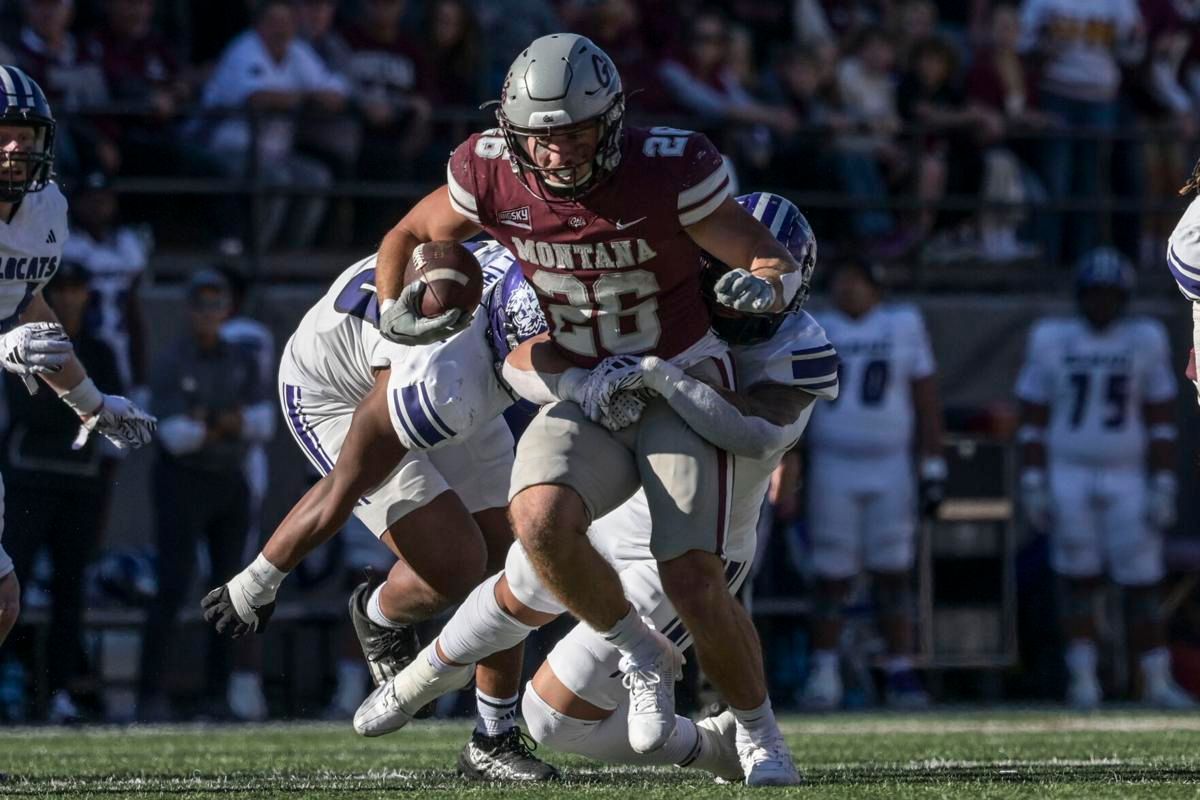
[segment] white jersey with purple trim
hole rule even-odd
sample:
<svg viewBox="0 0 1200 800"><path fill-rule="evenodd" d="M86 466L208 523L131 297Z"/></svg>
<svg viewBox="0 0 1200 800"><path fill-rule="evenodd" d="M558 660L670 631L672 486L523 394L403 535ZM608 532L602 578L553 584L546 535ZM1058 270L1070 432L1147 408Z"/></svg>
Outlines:
<svg viewBox="0 0 1200 800"><path fill-rule="evenodd" d="M484 271L484 297L469 329L443 342L415 347L392 343L382 337L377 329L378 305L375 287L375 254L355 264L340 275L323 298L308 311L285 348L286 382L306 387L320 387L321 393L356 405L373 389L375 369L391 368L388 393L392 425L409 450L427 450L467 435L476 425L499 415L514 401L497 376L496 365L503 357L504 336L493 336L507 325L527 336L545 329L534 321L516 319L525 309L539 315L533 291L523 281L511 255L495 241L469 244Z"/></svg>
<svg viewBox="0 0 1200 800"><path fill-rule="evenodd" d="M8 331L18 324L18 317L28 306L35 294L39 293L57 272L63 249L69 235L67 219L67 202L56 184L51 181L43 190L25 194L12 218L6 222L0 219L0 332Z"/></svg>
<svg viewBox="0 0 1200 800"><path fill-rule="evenodd" d="M769 340L755 345L730 347L739 385L746 388L763 383L777 383L802 389L820 399L833 400L838 396L838 354L818 322L806 312L798 312L787 319ZM724 558L730 562L743 562L753 559L757 523L771 475L786 453L794 446L794 442L766 458L755 460L738 456L735 463L729 531L724 548ZM645 494L640 489L625 504L594 522L589 534L600 552L613 560L625 561L650 557L651 520ZM806 417L812 414L813 404L804 411Z"/></svg>
<svg viewBox="0 0 1200 800"><path fill-rule="evenodd" d="M1200 196L1191 202L1169 238L1167 252L1168 266L1181 292L1188 298L1194 301L1200 301Z"/></svg>
<svg viewBox="0 0 1200 800"><path fill-rule="evenodd" d="M932 351L921 314L915 307L904 305L878 305L857 320L835 309L817 313L816 317L837 349L841 362L840 374L841 394L835 403L825 404L815 411L809 438L811 447L854 456L886 455L911 449L915 416L911 392L912 381L930 376L936 369Z"/></svg>
<svg viewBox="0 0 1200 800"><path fill-rule="evenodd" d="M1148 437L1142 414L1142 404L1170 401L1176 396L1176 382L1171 369L1166 331L1159 321L1141 317L1123 317L1102 331L1095 331L1082 317L1043 320L1036 323L1029 336L1026 360L1017 382L1016 395L1027 402L1050 406L1050 418L1046 443L1051 459L1093 466L1140 466L1144 460Z"/></svg>

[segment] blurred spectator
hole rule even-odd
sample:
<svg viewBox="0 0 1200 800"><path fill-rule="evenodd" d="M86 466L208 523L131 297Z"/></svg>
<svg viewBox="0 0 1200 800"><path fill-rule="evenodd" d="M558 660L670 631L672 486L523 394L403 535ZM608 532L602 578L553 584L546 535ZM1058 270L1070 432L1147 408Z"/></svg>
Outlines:
<svg viewBox="0 0 1200 800"><path fill-rule="evenodd" d="M1082 3L1072 0L1026 0L1021 11L1022 49L1040 60L1039 102L1044 110L1075 129L1103 134L1113 129L1117 121L1122 62L1138 61L1143 44L1141 20L1135 0L1116 0ZM1108 170L1099 162L1102 151L1096 138L1086 136L1049 138L1042 147L1042 175L1051 200L1093 199L1110 188L1100 185L1099 176ZM1096 220L1099 212L1064 215L1058 211L1047 231L1046 254L1053 263L1071 260L1091 248L1097 240ZM1072 222L1071 236L1065 238L1062 231L1064 217Z"/></svg>
<svg viewBox="0 0 1200 800"><path fill-rule="evenodd" d="M140 404L147 401L146 334L140 296L142 278L148 266L153 244L148 229L119 224L118 198L111 186L109 177L102 172L93 172L78 182L71 196L70 211L72 217L71 236L64 248L64 257L78 262L87 269L92 300L85 319L88 331L105 342L116 356L121 388Z"/></svg>
<svg viewBox="0 0 1200 800"><path fill-rule="evenodd" d="M668 102L655 69L666 43L652 38L654 34L637 0L577 0L570 8L573 12L568 28L588 37L609 55L620 74L627 99L636 96L633 106L639 111L664 109Z"/></svg>
<svg viewBox="0 0 1200 800"><path fill-rule="evenodd" d="M31 396L17 376L10 374L3 380L11 421L4 445L6 544L19 574L32 576L34 559L44 545L51 561L51 613L45 662L49 671L44 678L50 694L49 720L59 723L79 720L82 715L71 692L82 690L81 679L87 671L81 640L84 572L103 533L103 511L110 486L101 468L104 440L98 436L89 437L79 450L72 446L81 428L77 415L45 389ZM106 344L88 332L83 322L89 297L87 269L66 259L47 288L45 297L74 343L75 351L99 389L107 393L120 393L121 384L114 355Z"/></svg>
<svg viewBox="0 0 1200 800"><path fill-rule="evenodd" d="M296 6L297 25L300 38L304 40L322 60L328 70L345 79L352 51L344 38L334 27L338 0L301 0Z"/></svg>
<svg viewBox="0 0 1200 800"><path fill-rule="evenodd" d="M782 136L788 136L795 132L799 121L789 109L765 105L755 100L739 82L730 65L730 37L728 21L715 11L706 11L692 19L687 37L688 49L680 59L669 58L660 65L659 76L679 109L700 116L710 125L736 123L762 126Z"/></svg>
<svg viewBox="0 0 1200 800"><path fill-rule="evenodd" d="M273 425L273 403L261 395L262 384L253 355L222 340L220 331L232 308L228 281L217 271L203 270L194 274L187 285L188 332L157 358L152 374L153 409L159 419L159 459L153 477L157 541L158 597L150 607L143 638L138 705L139 719L151 720L171 718L172 712L162 684L172 631L180 607L191 600L198 543L206 543L213 577L233 574L240 563L249 527L250 498L243 467L249 446L268 437ZM257 675L232 674L231 642L210 630L206 677L207 707L221 707L222 695L257 691L256 702L225 696L230 710L251 710L250 716L266 716Z"/></svg>
<svg viewBox="0 0 1200 800"><path fill-rule="evenodd" d="M980 106L964 106L962 91L954 80L958 70L958 54L948 42L938 37L931 37L914 43L910 53L910 62L898 88L898 103L903 118L918 131L921 137L920 155L916 167L916 196L922 204L916 224L916 234L922 242L933 232L939 213L935 207L948 191L955 195L977 194L980 188L983 165L981 143L997 140L1003 130L999 114ZM951 223L962 223L964 212L941 213Z"/></svg>
<svg viewBox="0 0 1200 800"><path fill-rule="evenodd" d="M869 156L870 160L850 162L855 170L846 174L846 189L857 198L883 200L887 198L889 185L899 183L908 173L910 159L894 138L901 129L893 73L895 51L885 31L877 26L862 31L848 56L837 65L837 89L845 112L857 133L840 137L836 145L844 151ZM897 232L898 239L889 244L889 249L901 251L914 243L910 233Z"/></svg>
<svg viewBox="0 0 1200 800"><path fill-rule="evenodd" d="M110 98L102 67L85 53L69 30L74 16L74 0L22 0L24 24L14 45L17 65L24 69L43 89L53 110L60 120L56 133L56 167L61 174L73 174L97 165L114 174L120 166L120 153L111 131L71 112L104 106Z"/></svg>
<svg viewBox="0 0 1200 800"><path fill-rule="evenodd" d="M404 33L401 24L405 5L404 0L365 0L357 21L344 33L351 50L348 73L353 86L354 99L365 121L363 149L359 159L360 176L398 177L406 175L412 160L428 143L431 106L422 93L427 72L421 48Z"/></svg>
<svg viewBox="0 0 1200 800"><path fill-rule="evenodd" d="M485 83L488 97L498 97L507 71L519 53L535 39L541 36L562 31L564 26L552 3L547 0L506 0L500 3L493 0L470 0L487 48L486 53Z"/></svg>
<svg viewBox="0 0 1200 800"><path fill-rule="evenodd" d="M302 111L330 114L344 109L347 91L344 81L328 70L308 44L297 39L295 9L289 0L265 0L257 10L254 26L229 43L203 91L202 105L209 111L251 111L255 124L238 115L232 118L204 118L208 144L231 176L256 178L271 188L310 190L328 188L333 180L328 166L295 150L296 114ZM289 247L302 248L313 242L326 205L323 196L308 195L295 198L292 204L295 218L292 228L285 240ZM288 198L273 196L266 201L266 207L254 233L258 247L267 247L282 230L288 211Z"/></svg>
<svg viewBox="0 0 1200 800"><path fill-rule="evenodd" d="M487 86L485 81L483 44L477 19L466 0L436 0L429 9L427 44L429 75L428 98L436 104L474 107L498 94L495 88Z"/></svg>
<svg viewBox="0 0 1200 800"><path fill-rule="evenodd" d="M84 40L83 51L102 67L110 99L125 111L145 111L144 117L120 117L109 121L120 148L122 172L143 175L217 176L221 167L201 148L177 135L175 127L176 116L194 97L184 65L178 59L177 48L163 38L153 26L155 5L153 0L106 0L104 26Z"/></svg>
<svg viewBox="0 0 1200 800"><path fill-rule="evenodd" d="M938 6L931 0L904 0L895 7L890 25L898 64L912 65L916 46L938 34Z"/></svg>

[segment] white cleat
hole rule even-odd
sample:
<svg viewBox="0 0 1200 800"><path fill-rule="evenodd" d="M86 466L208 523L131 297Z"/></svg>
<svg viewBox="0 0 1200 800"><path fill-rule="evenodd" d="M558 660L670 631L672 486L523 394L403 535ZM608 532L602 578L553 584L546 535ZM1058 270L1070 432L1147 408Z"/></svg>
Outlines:
<svg viewBox="0 0 1200 800"><path fill-rule="evenodd" d="M843 687L839 669L835 666L831 668L815 668L810 674L803 691L802 704L806 709L816 711L830 711L838 709L841 705L843 696Z"/></svg>
<svg viewBox="0 0 1200 800"><path fill-rule="evenodd" d="M768 741L762 744L753 743L744 732L739 732L737 747L739 759L745 776L745 785L753 787L764 786L788 786L800 784L802 780L796 768L782 732L777 729Z"/></svg>
<svg viewBox="0 0 1200 800"><path fill-rule="evenodd" d="M681 762L679 766L703 769L713 774L719 783L739 783L743 781L744 776L736 745L736 719L730 709L719 714L705 718L695 723L700 737L697 753L690 761Z"/></svg>
<svg viewBox="0 0 1200 800"><path fill-rule="evenodd" d="M1160 681L1155 685L1147 688L1144 698L1145 702L1157 708L1169 710L1185 710L1197 708L1197 702L1171 678L1164 681Z"/></svg>
<svg viewBox="0 0 1200 800"><path fill-rule="evenodd" d="M1100 707L1102 700L1102 691L1095 675L1084 673L1070 675L1067 693L1067 703L1071 708L1081 711L1091 711Z"/></svg>
<svg viewBox="0 0 1200 800"><path fill-rule="evenodd" d="M464 688L472 681L475 669L474 665L463 665L440 673L429 663L428 652L435 645L431 642L398 674L378 687L364 700L355 713L353 723L355 731L363 736L372 737L388 734L405 726L426 704L450 692Z"/></svg>
<svg viewBox="0 0 1200 800"><path fill-rule="evenodd" d="M674 691L675 681L681 677L682 657L670 640L655 630L649 634L656 639L659 649L650 660L635 662L628 656L622 657L618 667L624 674L622 684L630 693L630 702L627 721L629 742L635 753L649 753L663 746L675 728Z"/></svg>

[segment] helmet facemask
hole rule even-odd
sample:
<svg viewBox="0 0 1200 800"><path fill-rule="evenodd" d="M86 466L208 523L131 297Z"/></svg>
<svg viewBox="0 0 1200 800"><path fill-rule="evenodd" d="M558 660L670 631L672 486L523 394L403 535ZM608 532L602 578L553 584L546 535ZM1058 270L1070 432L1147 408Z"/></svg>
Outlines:
<svg viewBox="0 0 1200 800"><path fill-rule="evenodd" d="M575 123L540 126L521 125L509 119L501 108L495 113L507 145L511 164L529 190L546 202L574 202L597 186L614 171L621 157L621 137L624 112L624 97L619 93L601 115ZM535 153L531 153L527 146L527 140L531 137L538 139L567 136L592 129L597 129L596 146L591 156L576 163L546 168L538 164ZM535 142L535 147L543 146Z"/></svg>
<svg viewBox="0 0 1200 800"><path fill-rule="evenodd" d="M0 128L30 128L33 133L32 147L19 146L16 142L0 142L0 202L15 203L22 199L27 193L40 191L47 186L52 176L54 137L55 126L53 121L32 116L15 118L11 114L0 116Z"/></svg>

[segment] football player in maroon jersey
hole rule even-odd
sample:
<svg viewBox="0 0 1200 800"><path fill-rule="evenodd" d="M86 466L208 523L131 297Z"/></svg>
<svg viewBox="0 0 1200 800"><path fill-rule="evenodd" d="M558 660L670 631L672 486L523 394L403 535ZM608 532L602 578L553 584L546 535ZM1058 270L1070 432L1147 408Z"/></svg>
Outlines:
<svg viewBox="0 0 1200 800"><path fill-rule="evenodd" d="M516 59L505 81L497 115L500 127L469 137L450 157L446 184L419 202L382 240L377 270L382 335L403 343L422 343L449 335L464 327L469 316L454 309L432 319L419 316L420 283L401 287L404 267L417 244L438 239L465 239L483 230L509 247L536 291L550 326L550 343L533 358L506 366L505 376L521 395L546 405L525 433L518 451L510 493L514 528L544 582L576 616L607 637L622 653L626 684L631 691L630 744L641 753L660 747L674 729L673 689L680 656L665 638L647 627L626 600L615 572L591 546L585 534L591 519L613 509L643 485L654 520L653 548L666 590L687 626L696 632L697 654L706 672L737 712L754 721L770 713L758 641L746 611L726 593L721 555L728 514L733 457L702 440L657 396L629 412L641 420L615 434L595 422L608 395L586 376L597 364L620 381L622 354L656 355L716 384L732 388L732 372L724 346L711 331L699 284L701 249L733 267L715 286L717 301L740 312L777 312L789 307L802 283L797 263L771 232L730 197L728 171L717 149L702 135L670 128L625 129L622 84L609 57L583 36L558 34L537 39Z"/></svg>

